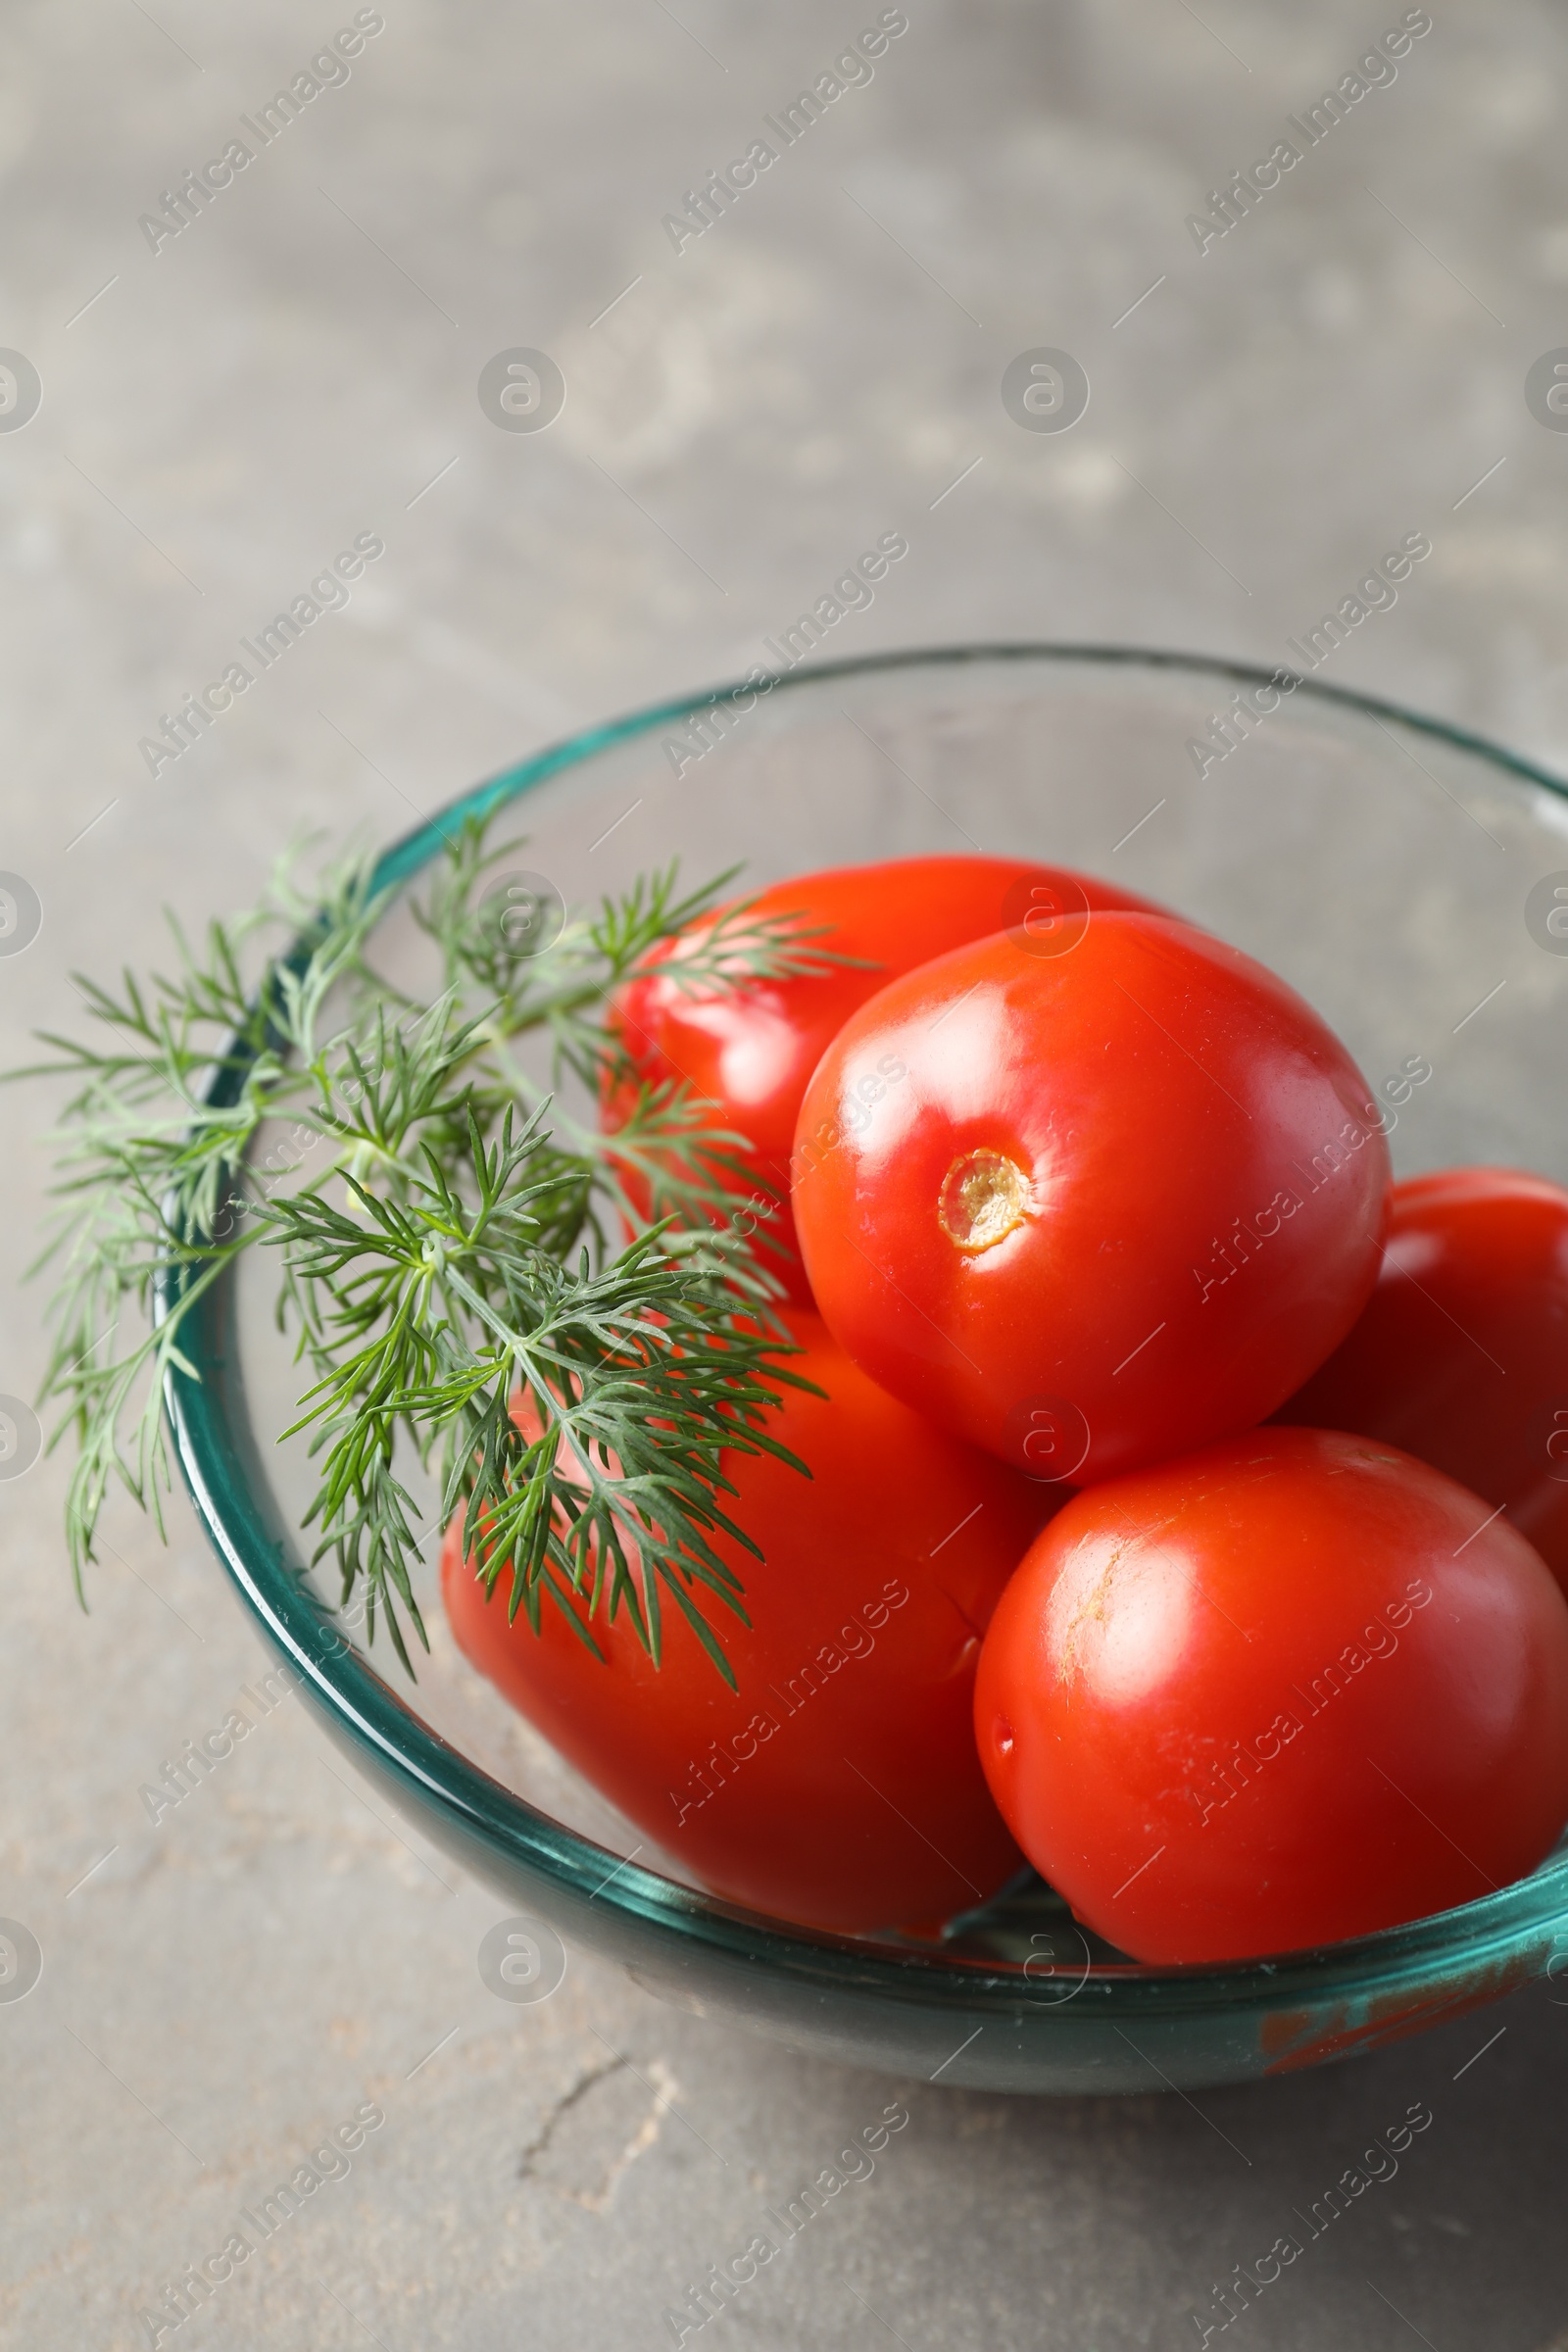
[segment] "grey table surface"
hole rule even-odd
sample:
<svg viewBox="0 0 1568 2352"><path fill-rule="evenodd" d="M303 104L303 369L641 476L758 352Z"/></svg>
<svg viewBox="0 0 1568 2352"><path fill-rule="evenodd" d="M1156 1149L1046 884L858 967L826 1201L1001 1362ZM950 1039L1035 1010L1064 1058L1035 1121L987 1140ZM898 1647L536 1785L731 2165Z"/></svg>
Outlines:
<svg viewBox="0 0 1568 2352"><path fill-rule="evenodd" d="M11 0L0 79L0 343L32 366L0 383L0 505L8 579L0 862L38 893L42 932L0 969L0 1048L77 1010L67 974L154 958L166 902L190 921L242 906L302 825L386 838L476 777L581 722L740 668L880 530L904 529L911 553L834 651L997 635L1172 643L1270 662L1403 531L1427 531L1433 559L1335 658L1335 673L1568 763L1568 440L1526 407L1526 372L1568 333L1568 53L1560 16L1523 0L1434 0L1432 29L1222 238L1188 223L1403 11L1187 0L908 0L907 28L701 237L674 237L664 220L876 20L814 0L765 13L725 0L598 0L581 9L403 1L267 144L244 126L355 12L289 0L260 12L196 0ZM544 2007L503 2008L473 1962L497 1904L362 1796L289 1699L214 1782L153 1832L137 1789L178 1742L215 1723L264 1662L179 1497L167 1544L121 1508L83 1618L70 1598L57 1456L0 1487L0 1909L37 1936L42 1979L0 2012L0 2328L28 2352L144 2344L593 2349L673 2341L663 2310L893 2098L909 2126L711 2327L739 2344L1114 2349L1202 2341L1216 2280L1259 2256L1412 2100L1435 2118L1401 2162L1233 2326L1254 2347L1568 2345L1568 2260L1560 2219L1568 2010L1544 1984L1498 2010L1339 2069L1209 2096L1019 2102L814 2066L663 2007L587 1957ZM359 532L383 538L385 558L193 747L151 772L140 743ZM179 2328L143 2316L324 2132L370 2100L386 2123L306 2208ZM45 1357L40 1293L22 1285L46 1179L40 1100L6 1095L0 1391L29 1395ZM1093 392L1071 432L1022 431L998 395L1006 364L1041 346L1071 352ZM567 394L548 432L501 431L475 396L484 363L517 347L548 352ZM239 136L255 153L175 235L145 225L182 176Z"/></svg>

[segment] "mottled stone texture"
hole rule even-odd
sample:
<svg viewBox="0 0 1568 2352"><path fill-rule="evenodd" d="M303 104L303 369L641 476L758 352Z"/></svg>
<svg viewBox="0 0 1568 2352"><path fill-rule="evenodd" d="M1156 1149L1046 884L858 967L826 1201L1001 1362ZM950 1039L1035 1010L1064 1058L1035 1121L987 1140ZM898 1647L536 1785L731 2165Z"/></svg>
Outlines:
<svg viewBox="0 0 1568 2352"><path fill-rule="evenodd" d="M1398 7L908 0L909 29L703 235L676 247L661 219L825 71L862 20L818 0L765 13L730 0L599 0L578 9L385 0L385 25L266 148L242 128L353 14L299 0L243 12L207 0L12 1L0 100L0 341L38 368L42 409L0 446L8 603L1 867L28 877L45 908L40 938L0 969L4 1049L79 1011L66 974L154 957L166 900L191 921L242 903L297 828L389 837L469 780L574 724L744 666L882 530L903 529L911 549L832 652L989 635L1136 639L1273 660L1405 531L1429 532L1433 558L1334 658L1333 674L1446 713L1551 760L1568 757L1568 443L1526 410L1526 368L1568 335L1562 20L1530 0L1434 0L1435 27L1230 232L1200 252L1185 219L1346 73ZM1560 2345L1568 2284L1559 2216L1568 2017L1548 1988L1374 2059L1243 2093L1030 2104L829 2071L666 2010L590 1960L542 2008L503 2008L478 1982L474 1951L497 1907L362 1799L292 1698L155 1829L137 1789L179 1742L214 1726L263 1662L178 1497L169 1544L118 1507L84 1619L70 1599L56 1459L0 1488L5 1780L0 1903L44 1948L38 1987L0 2013L4 2341L36 2352L149 2341L137 2315L366 2101L386 2121L170 2343L584 2352L672 2340L662 2314L896 2097L909 2124L712 2326L738 2344L1100 2351L1189 2342L1221 2318L1210 2285L1259 2258L1414 2100L1434 2126L1235 2326L1253 2347ZM137 745L365 531L386 552L200 740L151 776ZM8 1095L0 1391L30 1392L44 1356L37 1293L17 1290L41 1203L43 1097ZM1001 405L1003 368L1037 345L1071 351L1093 394L1069 434L1023 432ZM501 432L475 399L484 362L516 345L548 351L568 390L548 433ZM178 234L151 244L137 219L236 134L261 151Z"/></svg>

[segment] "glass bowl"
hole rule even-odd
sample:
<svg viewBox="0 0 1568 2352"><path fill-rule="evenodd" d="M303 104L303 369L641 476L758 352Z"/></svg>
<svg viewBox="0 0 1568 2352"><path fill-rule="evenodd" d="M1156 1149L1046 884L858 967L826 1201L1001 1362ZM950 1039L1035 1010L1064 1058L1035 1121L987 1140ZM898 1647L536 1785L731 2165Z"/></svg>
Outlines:
<svg viewBox="0 0 1568 2352"><path fill-rule="evenodd" d="M1112 876L1188 913L1282 972L1342 1034L1373 1086L1414 1054L1432 1063L1390 1138L1399 1173L1459 1160L1518 1164L1568 1181L1563 1094L1568 946L1547 919L1568 893L1568 792L1552 778L1481 740L1371 699L1238 664L1121 649L1020 644L918 651L806 668L663 704L575 736L480 786L383 856L381 880L403 883L431 858L454 818L525 799L526 865L578 904L678 855L694 882L738 862L756 884L812 868L938 850L1026 854ZM173 1375L168 1402L184 1475L232 1584L322 1724L383 1796L517 1913L621 1964L638 1984L686 2009L734 2019L802 2052L953 2083L1028 2092L1144 2091L1237 2081L1321 2062L1411 2033L1501 1995L1568 1955L1568 1850L1501 1893L1391 1933L1243 1968L1152 1969L1086 1944L1058 1900L1036 1880L952 1926L941 1943L838 1936L740 1911L648 1865L657 1859L455 1653L430 1581L432 1656L409 1685L388 1652L368 1657L312 1584L298 1533L306 1485L298 1441L278 1446L297 1390L253 1252L195 1307L185 1340L196 1376Z"/></svg>

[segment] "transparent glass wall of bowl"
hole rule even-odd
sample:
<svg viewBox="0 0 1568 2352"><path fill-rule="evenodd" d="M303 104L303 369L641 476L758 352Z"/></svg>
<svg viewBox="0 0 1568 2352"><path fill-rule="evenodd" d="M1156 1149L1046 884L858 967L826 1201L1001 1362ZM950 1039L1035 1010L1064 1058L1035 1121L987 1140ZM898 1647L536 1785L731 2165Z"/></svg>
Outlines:
<svg viewBox="0 0 1568 2352"><path fill-rule="evenodd" d="M1568 800L1507 757L1386 708L1298 688L1267 710L1266 674L1136 656L1016 649L898 658L790 678L766 696L646 714L514 772L508 829L527 839L518 861L581 904L677 857L692 881L736 864L758 885L809 868L944 850L1034 855L1110 876L1189 915L1280 970L1346 1038L1373 1088L1414 1056L1433 1072L1399 1106L1391 1146L1400 1174L1458 1159L1517 1163L1568 1180L1568 963L1525 920L1530 890L1568 861ZM639 1839L455 1654L436 1600L433 1531L422 1595L434 1650L412 1690L382 1642L367 1673L357 1650L312 1664L310 1692L331 1730L451 1851L680 1997L751 2016L763 2030L870 2064L936 2067L948 2027L966 2017L986 2030L941 2079L1028 2087L1150 2086L1149 2068L1116 2038L1130 2032L1176 2082L1230 2079L1354 2046L1434 2006L1487 1997L1550 1955L1568 1865L1439 1924L1292 1969L1223 1978L1092 1967L1068 2001L1068 1943L1026 1981L1017 1973L1030 1947L1001 1922L972 1931L959 1953L898 1956L738 1919L636 1862L589 1905L586 1890ZM273 1329L268 1256L256 1251L208 1322L215 1357L205 1398L181 1398L182 1438L209 1523L271 1637L311 1652L294 1582L308 1553L297 1533L312 1481L300 1440L277 1446L299 1389L289 1348ZM408 919L394 914L379 945L390 970L413 972L419 947ZM1254 714L1220 758L1212 726L1241 693Z"/></svg>

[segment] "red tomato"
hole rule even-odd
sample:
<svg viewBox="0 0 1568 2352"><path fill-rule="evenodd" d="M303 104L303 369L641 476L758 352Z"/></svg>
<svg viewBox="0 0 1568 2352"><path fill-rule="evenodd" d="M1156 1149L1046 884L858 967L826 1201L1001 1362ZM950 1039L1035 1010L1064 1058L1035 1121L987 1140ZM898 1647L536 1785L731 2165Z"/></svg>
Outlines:
<svg viewBox="0 0 1568 2352"><path fill-rule="evenodd" d="M850 1018L810 1080L797 1135L793 1201L807 1268L823 1315L852 1357L911 1405L1017 1463L1081 1484L1185 1450L1270 1413L1349 1329L1375 1282L1389 1175L1388 1153L1362 1079L1344 1049L1301 999L1243 953L1171 919L1097 912L1070 953L1042 956L1007 933L976 942L893 982Z"/></svg>
<svg viewBox="0 0 1568 2352"><path fill-rule="evenodd" d="M764 1262L783 1279L796 1303L812 1304L799 1259L788 1195L790 1152L803 1094L817 1061L849 1015L889 979L965 942L1012 923L1041 943L1072 936L1089 907L1150 908L1152 903L1090 877L1026 860L974 856L933 856L793 877L759 894L749 920L800 918L820 934L809 946L863 960L811 977L685 992L677 980L679 963L707 942L723 908L679 935L647 973L618 992L611 1016L634 1065L634 1079L610 1095L602 1108L607 1133L622 1126L639 1082L658 1086L684 1080L712 1106L711 1125L746 1136L745 1178L756 1186ZM628 1188L647 1214L648 1190L636 1182Z"/></svg>
<svg viewBox="0 0 1568 2352"><path fill-rule="evenodd" d="M1363 1438L1270 1428L1074 1496L1033 1545L995 1612L976 1682L977 1741L999 1804L1025 1852L1088 1925L1138 1959L1165 1963L1236 1961L1367 1934L1482 1896L1534 1868L1551 1848L1568 1814L1568 1606L1537 1553L1481 1500L1426 1465Z"/></svg>
<svg viewBox="0 0 1568 2352"><path fill-rule="evenodd" d="M1418 1177L1394 1187L1386 1253L1376 1288L1361 1317L1337 1351L1280 1412L1279 1420L1359 1432L1395 1445L1437 1466L1508 1514L1568 1592L1568 1192L1541 1177L1492 1168L1460 1168Z"/></svg>
<svg viewBox="0 0 1568 2352"><path fill-rule="evenodd" d="M830 1401L789 1391L773 1430L812 1469L810 1480L763 1455L726 1457L738 1494L725 1508L766 1551L765 1565L720 1537L714 1545L744 1581L749 1630L721 1606L709 1610L740 1688L729 1690L671 1602L663 1601L663 1662L654 1667L625 1617L591 1619L602 1664L547 1603L538 1637L521 1614L508 1626L509 1575L504 1571L488 1605L453 1524L442 1557L448 1618L463 1651L605 1796L702 1884L742 1905L799 1922L848 1931L937 1921L990 1896L1020 1865L982 1776L971 1728L974 1662L992 1607L1043 1516L1042 1491L887 1397L843 1356L816 1316L789 1318L804 1350L789 1366L827 1391Z"/></svg>

